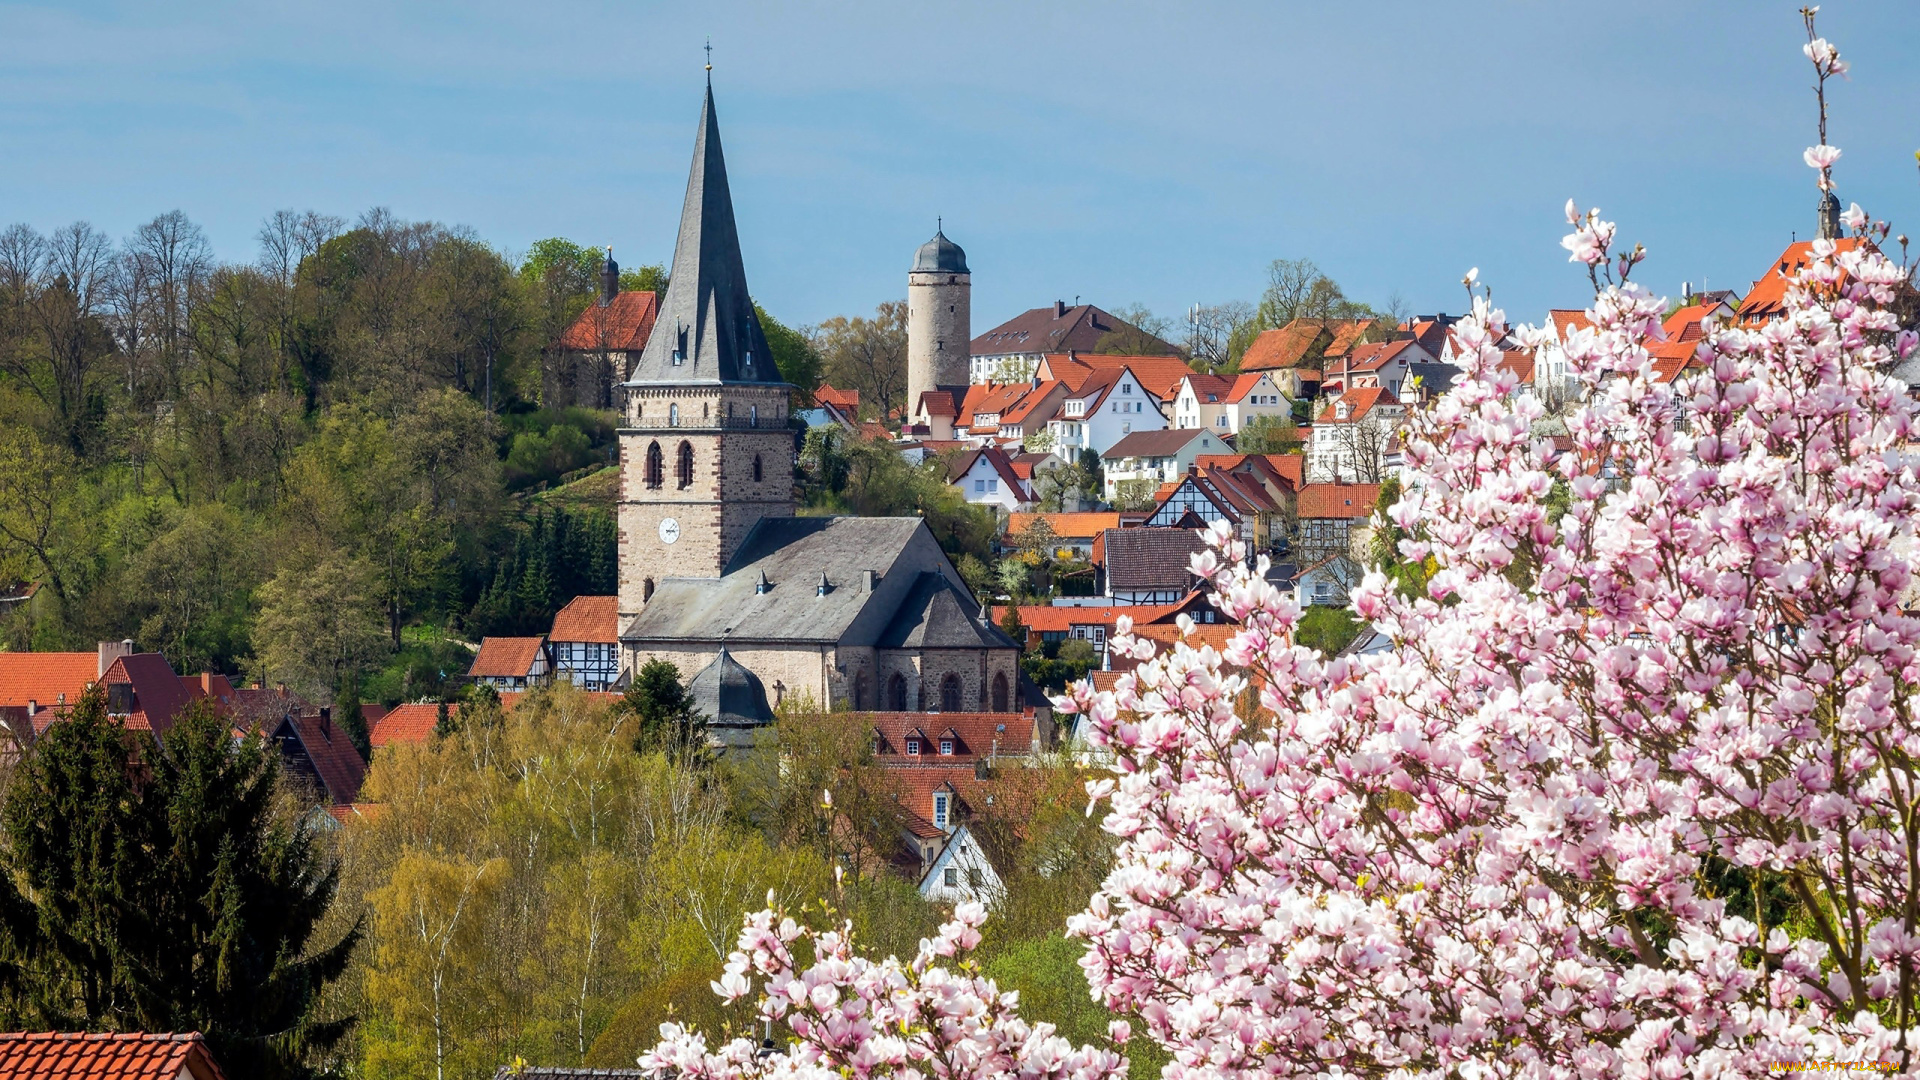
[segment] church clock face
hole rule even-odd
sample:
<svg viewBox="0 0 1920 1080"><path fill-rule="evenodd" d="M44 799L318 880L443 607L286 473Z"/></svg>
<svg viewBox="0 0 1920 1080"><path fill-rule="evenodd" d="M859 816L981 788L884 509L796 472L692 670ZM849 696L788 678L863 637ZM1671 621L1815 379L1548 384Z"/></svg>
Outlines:
<svg viewBox="0 0 1920 1080"><path fill-rule="evenodd" d="M671 545L676 542L680 535L680 528L676 519L669 517L661 521L658 528L658 534L661 542Z"/></svg>

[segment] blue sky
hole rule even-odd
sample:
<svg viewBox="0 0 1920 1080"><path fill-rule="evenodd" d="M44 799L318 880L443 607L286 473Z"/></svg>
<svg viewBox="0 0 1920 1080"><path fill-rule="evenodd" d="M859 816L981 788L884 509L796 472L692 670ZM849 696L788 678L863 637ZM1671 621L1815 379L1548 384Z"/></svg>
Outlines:
<svg viewBox="0 0 1920 1080"><path fill-rule="evenodd" d="M81 217L116 235L176 207L205 227L222 259L252 259L259 220L277 208L317 209L353 218L370 206L466 226L510 252L551 234L614 247L626 266L668 257L698 113L703 41L713 37L716 93L751 287L768 309L789 322L812 322L902 296L910 256L941 214L973 267L975 331L1057 298L1181 313L1190 303L1257 298L1271 258L1310 256L1357 298L1379 303L1395 292L1419 312L1462 308L1461 272L1473 265L1516 320L1584 302L1583 282L1557 245L1566 198L1597 206L1652 253L1641 274L1655 288L1746 286L1795 232L1811 230L1816 191L1800 153L1814 141L1814 105L1793 2L1157 3L466 3L16 4L0 1L0 224L23 219L45 230ZM1839 194L1919 236L1920 4L1842 0L1824 6L1820 27L1855 68L1830 94Z"/></svg>

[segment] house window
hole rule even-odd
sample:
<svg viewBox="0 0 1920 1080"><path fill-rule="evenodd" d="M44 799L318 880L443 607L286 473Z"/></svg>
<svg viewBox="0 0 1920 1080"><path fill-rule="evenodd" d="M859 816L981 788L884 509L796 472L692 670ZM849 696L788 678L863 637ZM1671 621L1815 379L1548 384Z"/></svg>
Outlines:
<svg viewBox="0 0 1920 1080"><path fill-rule="evenodd" d="M958 870L953 867L946 867L943 872L943 879L944 885L955 888L958 884Z"/></svg>
<svg viewBox="0 0 1920 1080"><path fill-rule="evenodd" d="M998 482L997 478L989 478L987 482L987 490L992 493L998 493Z"/></svg>
<svg viewBox="0 0 1920 1080"><path fill-rule="evenodd" d="M949 823L949 800L950 796L946 793L936 793L933 797L934 823L936 827L943 829L947 828Z"/></svg>
<svg viewBox="0 0 1920 1080"><path fill-rule="evenodd" d="M947 756L951 756L954 751L954 745L952 740L948 739L942 739L939 743L939 754Z"/></svg>
<svg viewBox="0 0 1920 1080"><path fill-rule="evenodd" d="M1121 391L1123 395L1130 395L1132 387L1130 383L1123 383L1121 386Z"/></svg>
<svg viewBox="0 0 1920 1080"><path fill-rule="evenodd" d="M983 876L981 870L977 868L969 868L967 871L967 881L970 888L978 890L983 883Z"/></svg>
<svg viewBox="0 0 1920 1080"><path fill-rule="evenodd" d="M651 443L646 453L645 474L645 483L648 488L659 489L663 484L663 454L658 441Z"/></svg>
<svg viewBox="0 0 1920 1080"><path fill-rule="evenodd" d="M694 474L694 452L690 443L683 441L680 445L678 455L678 467L677 471L679 488L684 489L692 486Z"/></svg>
<svg viewBox="0 0 1920 1080"><path fill-rule="evenodd" d="M1131 425L1130 422L1123 422L1122 429L1123 434L1130 433L1131 429Z"/></svg>
<svg viewBox="0 0 1920 1080"><path fill-rule="evenodd" d="M909 755L918 755L920 752L920 740L909 737L906 741L906 753Z"/></svg>
<svg viewBox="0 0 1920 1080"><path fill-rule="evenodd" d="M1223 428L1227 427L1228 419L1225 415L1220 415L1216 420L1216 426Z"/></svg>

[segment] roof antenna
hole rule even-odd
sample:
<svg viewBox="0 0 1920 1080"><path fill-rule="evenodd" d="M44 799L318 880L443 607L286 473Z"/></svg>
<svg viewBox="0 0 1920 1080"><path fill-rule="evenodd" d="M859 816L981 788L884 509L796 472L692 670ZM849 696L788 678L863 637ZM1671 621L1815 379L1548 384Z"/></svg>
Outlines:
<svg viewBox="0 0 1920 1080"><path fill-rule="evenodd" d="M712 66L711 59L712 49L710 36L708 36L704 50L706 54L706 59L705 70L707 73L707 80L710 88Z"/></svg>

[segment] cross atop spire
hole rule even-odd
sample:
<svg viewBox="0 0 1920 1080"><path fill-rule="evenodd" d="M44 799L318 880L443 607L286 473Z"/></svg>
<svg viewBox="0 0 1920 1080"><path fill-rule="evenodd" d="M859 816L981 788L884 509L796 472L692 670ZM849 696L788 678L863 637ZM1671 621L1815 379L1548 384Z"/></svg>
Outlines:
<svg viewBox="0 0 1920 1080"><path fill-rule="evenodd" d="M711 59L712 51L711 40L709 36L704 47L706 58L705 70L707 74L708 85L711 86L711 78L712 64Z"/></svg>
<svg viewBox="0 0 1920 1080"><path fill-rule="evenodd" d="M747 288L711 86L707 88L667 290L661 298L653 331L631 375L630 383L700 383L727 382L782 383Z"/></svg>

